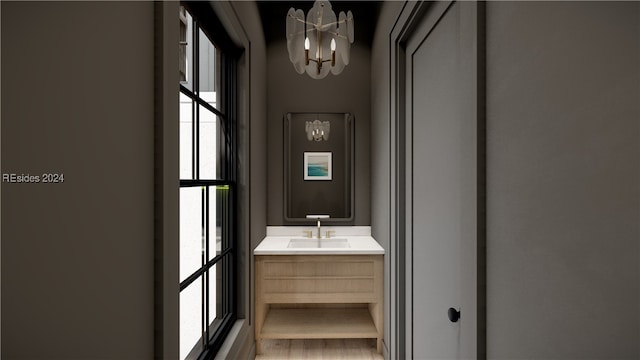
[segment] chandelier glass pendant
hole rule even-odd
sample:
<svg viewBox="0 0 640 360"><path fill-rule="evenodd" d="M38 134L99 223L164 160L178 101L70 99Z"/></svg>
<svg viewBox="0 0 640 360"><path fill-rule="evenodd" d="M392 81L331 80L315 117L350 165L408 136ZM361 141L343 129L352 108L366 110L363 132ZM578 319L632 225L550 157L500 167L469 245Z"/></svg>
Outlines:
<svg viewBox="0 0 640 360"><path fill-rule="evenodd" d="M305 72L314 79L322 79L330 72L335 75L340 74L349 63L350 57L350 47L354 40L354 25L352 11L340 12L338 18L334 13L330 2L326 0L316 0L305 18L304 12L300 9L290 8L287 15L286 32L289 58L299 75Z"/></svg>
<svg viewBox="0 0 640 360"><path fill-rule="evenodd" d="M329 140L330 126L330 121L321 121L317 119L313 121L306 121L305 126L305 131L307 135L307 139L310 141L318 141L325 140L325 141Z"/></svg>

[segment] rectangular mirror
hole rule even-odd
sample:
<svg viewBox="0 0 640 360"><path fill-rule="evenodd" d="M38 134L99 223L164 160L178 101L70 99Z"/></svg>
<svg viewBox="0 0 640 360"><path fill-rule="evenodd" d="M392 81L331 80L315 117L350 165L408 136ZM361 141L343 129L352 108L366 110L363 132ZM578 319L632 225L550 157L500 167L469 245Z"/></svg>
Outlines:
<svg viewBox="0 0 640 360"><path fill-rule="evenodd" d="M322 223L353 221L354 217L354 172L353 168L354 154L354 120L351 113L287 113L284 117L284 198L285 223L309 223L306 214L325 214L331 217Z"/></svg>

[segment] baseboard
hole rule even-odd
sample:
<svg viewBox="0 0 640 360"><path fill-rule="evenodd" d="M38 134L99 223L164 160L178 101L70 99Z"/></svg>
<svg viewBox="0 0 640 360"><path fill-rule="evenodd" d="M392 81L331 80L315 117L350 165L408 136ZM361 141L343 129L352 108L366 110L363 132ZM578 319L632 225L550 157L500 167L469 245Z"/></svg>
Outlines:
<svg viewBox="0 0 640 360"><path fill-rule="evenodd" d="M386 359L391 359L388 347L386 342L384 338L382 342L383 350L383 358Z"/></svg>

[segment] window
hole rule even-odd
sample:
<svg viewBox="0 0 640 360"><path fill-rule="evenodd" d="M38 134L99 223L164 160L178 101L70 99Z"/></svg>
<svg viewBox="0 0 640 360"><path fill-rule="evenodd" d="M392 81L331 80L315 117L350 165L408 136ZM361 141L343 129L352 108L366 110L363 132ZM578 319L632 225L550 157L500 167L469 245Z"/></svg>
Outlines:
<svg viewBox="0 0 640 360"><path fill-rule="evenodd" d="M211 12L199 11L200 7L184 5L180 11L181 40L180 45L180 159L180 359L203 359L212 358L218 350L236 318L236 241L235 218L236 211L235 108L236 57L234 49L226 45L230 42Z"/></svg>

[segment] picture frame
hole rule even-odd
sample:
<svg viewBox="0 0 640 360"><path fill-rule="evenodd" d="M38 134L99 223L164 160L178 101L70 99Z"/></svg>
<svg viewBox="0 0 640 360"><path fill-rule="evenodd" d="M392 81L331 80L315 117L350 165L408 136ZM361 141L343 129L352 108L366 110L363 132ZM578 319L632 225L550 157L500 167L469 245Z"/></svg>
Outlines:
<svg viewBox="0 0 640 360"><path fill-rule="evenodd" d="M304 152L304 163L303 167L304 173L304 180L332 180L332 152Z"/></svg>

